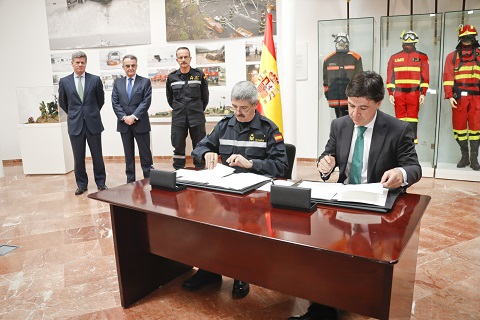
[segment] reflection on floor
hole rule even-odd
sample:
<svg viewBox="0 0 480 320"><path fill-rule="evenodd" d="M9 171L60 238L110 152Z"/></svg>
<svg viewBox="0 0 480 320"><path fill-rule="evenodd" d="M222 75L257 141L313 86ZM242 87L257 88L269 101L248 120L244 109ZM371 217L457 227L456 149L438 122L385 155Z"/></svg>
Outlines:
<svg viewBox="0 0 480 320"><path fill-rule="evenodd" d="M132 307L124 310L120 305L109 210L106 204L88 199L86 194L79 196L73 195L76 188L73 172L66 175L24 175L20 165L4 166L5 177L0 179L0 244L17 245L21 247L0 258L0 319L231 319L286 319L292 315L303 313L309 305L307 301L252 285L250 294L242 300L231 300L232 279L224 277L221 287L209 287L197 292L186 292L181 289L181 282L193 273L186 274L158 290ZM480 307L480 191L478 183L425 178L410 188L409 192L431 195L432 199L422 221L412 319L479 319ZM125 183L124 163L110 160L107 164L107 186L112 187ZM319 179L314 162L300 162L296 169L297 179ZM341 311L340 319L367 319L369 318ZM168 160L159 160L154 162L157 168L168 169L172 166ZM94 182L90 181L89 192L96 190ZM89 177L93 176L91 164L87 164Z"/></svg>

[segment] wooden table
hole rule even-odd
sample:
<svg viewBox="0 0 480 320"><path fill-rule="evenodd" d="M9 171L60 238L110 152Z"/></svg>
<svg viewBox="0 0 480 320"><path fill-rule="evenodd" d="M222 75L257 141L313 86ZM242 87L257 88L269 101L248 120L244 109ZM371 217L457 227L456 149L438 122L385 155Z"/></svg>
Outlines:
<svg viewBox="0 0 480 320"><path fill-rule="evenodd" d="M412 304L420 225L420 220L430 200L429 196L410 194L400 195L392 211L386 215L319 205L317 211L311 213L271 208L268 192L258 191L242 196L191 188L176 193L151 188L148 178L137 182L90 194L90 198L110 203L114 244L122 306L126 308L194 266L284 293L364 315L381 319L409 319Z"/></svg>

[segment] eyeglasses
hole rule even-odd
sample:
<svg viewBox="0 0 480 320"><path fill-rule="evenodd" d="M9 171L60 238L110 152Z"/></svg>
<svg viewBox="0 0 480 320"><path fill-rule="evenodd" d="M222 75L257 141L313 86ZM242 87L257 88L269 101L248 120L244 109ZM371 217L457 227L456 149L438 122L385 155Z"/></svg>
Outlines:
<svg viewBox="0 0 480 320"><path fill-rule="evenodd" d="M245 113L247 112L254 106L256 105L254 103L253 105L247 106L240 106L232 105L232 109L235 111L242 111L240 112Z"/></svg>

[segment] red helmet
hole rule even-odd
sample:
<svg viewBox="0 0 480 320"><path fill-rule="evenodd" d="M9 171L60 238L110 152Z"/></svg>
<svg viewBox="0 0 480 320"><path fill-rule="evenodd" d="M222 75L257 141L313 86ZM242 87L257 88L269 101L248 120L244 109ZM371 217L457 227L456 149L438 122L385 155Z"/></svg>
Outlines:
<svg viewBox="0 0 480 320"><path fill-rule="evenodd" d="M458 33L458 38L460 38L471 35L476 37L478 33L477 32L476 28L474 26L470 25L466 24L468 25L459 25L459 26L457 30L459 34Z"/></svg>

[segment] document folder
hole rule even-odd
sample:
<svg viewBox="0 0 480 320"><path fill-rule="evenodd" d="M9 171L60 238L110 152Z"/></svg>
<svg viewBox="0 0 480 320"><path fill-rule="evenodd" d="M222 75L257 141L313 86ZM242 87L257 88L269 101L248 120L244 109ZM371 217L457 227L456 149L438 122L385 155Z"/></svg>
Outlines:
<svg viewBox="0 0 480 320"><path fill-rule="evenodd" d="M390 189L388 192L386 202L384 206L380 206L369 204L357 202L340 201L336 200L317 199L313 198L311 202L315 202L319 204L333 205L334 206L347 208L354 209L367 210L369 211L385 213L391 210L398 196L398 195L402 193L402 189Z"/></svg>

